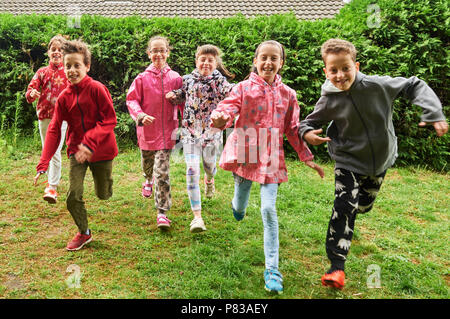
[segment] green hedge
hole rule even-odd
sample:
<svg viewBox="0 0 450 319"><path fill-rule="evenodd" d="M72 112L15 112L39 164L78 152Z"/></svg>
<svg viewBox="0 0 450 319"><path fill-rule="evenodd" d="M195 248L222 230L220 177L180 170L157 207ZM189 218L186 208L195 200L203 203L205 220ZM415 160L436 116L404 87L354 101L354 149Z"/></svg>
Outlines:
<svg viewBox="0 0 450 319"><path fill-rule="evenodd" d="M21 15L0 14L0 112L3 127L15 125L23 130L33 127L33 123L36 119L34 107L27 104L23 93L21 103L16 103L16 92L25 92L27 85L38 68L47 64L46 45L52 36L59 33L68 36L72 39L81 38L89 44L94 57L89 75L105 84L109 89L113 98L119 121L116 132L121 139L135 140L134 124L127 112L125 102L126 92L134 78L150 63L145 52L148 39L155 34L168 36L174 48L168 61L171 67L182 75L191 72L194 67L194 54L197 46L207 43L218 45L224 52L224 62L228 69L236 74L236 82L241 80L249 73L255 48L262 40L275 39L284 44L287 50L287 60L283 73L284 82L295 89L302 109L301 119L311 112L320 94L320 87L324 80L320 55L320 45L330 37L340 37L352 41L357 48L362 72L368 74L382 74L407 77L415 75L429 83L439 96L444 106L444 114L449 115L448 97L449 55L449 9L447 0L421 1L378 0L374 7L369 0L352 0L335 18L311 22L297 20L293 14L264 16L248 19L241 15L230 18L205 20L186 18L162 18L144 19L137 16L117 19L94 16L82 16L80 28L68 28L66 16ZM399 157L397 164L423 165L434 169L448 171L449 146L449 135L439 139L428 129L418 129L420 109L399 98L395 105L395 125L399 141ZM324 145L312 148L319 158L328 159ZM18 106L20 116L14 119Z"/></svg>

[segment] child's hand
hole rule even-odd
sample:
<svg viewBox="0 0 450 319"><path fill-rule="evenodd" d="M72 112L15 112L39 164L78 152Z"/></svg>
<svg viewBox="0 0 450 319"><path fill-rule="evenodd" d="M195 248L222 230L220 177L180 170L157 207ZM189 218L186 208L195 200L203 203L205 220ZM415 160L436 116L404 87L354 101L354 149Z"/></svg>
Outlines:
<svg viewBox="0 0 450 319"><path fill-rule="evenodd" d="M303 163L306 163L304 164L311 168L317 171L317 172L322 179L324 176L324 171L320 166L316 164L312 161L307 161Z"/></svg>
<svg viewBox="0 0 450 319"><path fill-rule="evenodd" d="M36 98L34 97L39 98L40 96L40 92L35 89L32 89L30 93L30 97L32 98Z"/></svg>
<svg viewBox="0 0 450 319"><path fill-rule="evenodd" d="M78 147L79 150L75 153L75 159L76 159L78 163L83 163L87 160L88 161L90 160L92 156L92 152L85 146L83 144L79 144Z"/></svg>
<svg viewBox="0 0 450 319"><path fill-rule="evenodd" d="M425 127L425 126L430 124L434 126L436 132L439 137L444 135L448 130L448 125L446 121L444 120L445 121L429 122L420 122L419 125L421 127Z"/></svg>
<svg viewBox="0 0 450 319"><path fill-rule="evenodd" d="M321 134L323 130L321 129L317 129L319 130L311 130L306 133L305 133L303 137L305 141L312 145L319 145L325 142L328 142L332 140L328 137L323 138L317 135L317 134Z"/></svg>
<svg viewBox="0 0 450 319"><path fill-rule="evenodd" d="M38 182L39 177L45 172L38 172L36 176L34 178L33 185L36 186Z"/></svg>
<svg viewBox="0 0 450 319"><path fill-rule="evenodd" d="M176 96L174 92L171 91L167 93L165 97L167 97L165 98L171 102L173 102L176 98Z"/></svg>
<svg viewBox="0 0 450 319"><path fill-rule="evenodd" d="M152 124L152 123L155 119L155 118L149 115L145 115L142 120L142 124L145 126Z"/></svg>
<svg viewBox="0 0 450 319"><path fill-rule="evenodd" d="M221 112L214 112L211 117L212 127L218 128L220 129L224 127L228 121L230 117L230 116Z"/></svg>

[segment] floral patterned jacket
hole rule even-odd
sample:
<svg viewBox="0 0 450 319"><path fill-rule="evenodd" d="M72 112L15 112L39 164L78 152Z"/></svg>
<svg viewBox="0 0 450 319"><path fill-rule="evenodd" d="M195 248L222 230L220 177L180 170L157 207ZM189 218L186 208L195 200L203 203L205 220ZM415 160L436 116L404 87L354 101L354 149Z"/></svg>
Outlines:
<svg viewBox="0 0 450 319"><path fill-rule="evenodd" d="M181 138L182 143L201 143L205 145L209 143L220 143L222 140L222 133L216 129L210 128L210 115L220 101L224 99L235 85L228 82L226 78L218 70L214 70L211 75L204 77L196 69L190 74L183 76L183 88L173 91L176 96L175 104L179 104L185 101L182 123Z"/></svg>
<svg viewBox="0 0 450 319"><path fill-rule="evenodd" d="M30 95L32 89L36 89L41 93L37 104L37 115L39 120L48 119L52 118L55 107L56 101L60 93L67 87L69 83L64 72L64 68L62 63L56 67L52 62L46 67L40 68L33 77L27 88L26 97L27 103L32 103L36 98L32 98Z"/></svg>

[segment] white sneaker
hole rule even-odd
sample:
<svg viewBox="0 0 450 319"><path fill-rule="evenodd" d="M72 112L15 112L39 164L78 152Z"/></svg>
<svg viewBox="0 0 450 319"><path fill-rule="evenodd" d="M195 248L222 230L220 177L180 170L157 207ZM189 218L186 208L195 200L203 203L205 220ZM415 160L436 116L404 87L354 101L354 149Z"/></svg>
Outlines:
<svg viewBox="0 0 450 319"><path fill-rule="evenodd" d="M47 201L47 202L51 204L55 204L57 201L57 197L58 195L55 189L48 187L46 187L44 191L45 193L43 197L43 199Z"/></svg>
<svg viewBox="0 0 450 319"><path fill-rule="evenodd" d="M195 218L191 221L190 226L190 232L193 233L197 233L201 232L206 231L206 228L204 222L202 218Z"/></svg>

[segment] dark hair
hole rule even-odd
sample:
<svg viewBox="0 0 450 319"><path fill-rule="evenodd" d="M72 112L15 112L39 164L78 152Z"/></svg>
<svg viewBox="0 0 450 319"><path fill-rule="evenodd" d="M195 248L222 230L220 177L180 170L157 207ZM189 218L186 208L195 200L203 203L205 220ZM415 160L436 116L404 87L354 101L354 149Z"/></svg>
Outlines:
<svg viewBox="0 0 450 319"><path fill-rule="evenodd" d="M284 65L286 58L285 50L283 45L277 41L273 40L268 40L259 44L255 51L254 58L254 59L257 58L258 55L261 47L265 45L271 45L279 47L281 52L281 59L283 62L282 66L284 66ZM257 73L257 70L254 64L252 64L251 72L253 72ZM282 68L280 68L277 73L280 74ZM250 74L245 78L246 79L248 79L250 75Z"/></svg>
<svg viewBox="0 0 450 319"><path fill-rule="evenodd" d="M221 57L222 53L220 49L216 46L208 44L197 47L196 55L195 56L196 61L197 59L200 55L206 54L210 54L212 55L216 58L217 64L217 69L225 76L231 79L232 79L236 76L227 70L223 64Z"/></svg>
<svg viewBox="0 0 450 319"><path fill-rule="evenodd" d="M65 41L63 45L62 46L63 55L71 54L74 53L78 53L83 55L83 62L86 66L91 64L91 53L86 43L83 42L79 40L75 40L71 41Z"/></svg>

